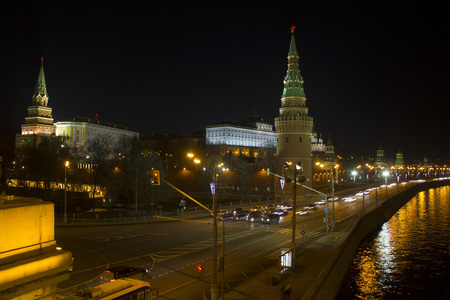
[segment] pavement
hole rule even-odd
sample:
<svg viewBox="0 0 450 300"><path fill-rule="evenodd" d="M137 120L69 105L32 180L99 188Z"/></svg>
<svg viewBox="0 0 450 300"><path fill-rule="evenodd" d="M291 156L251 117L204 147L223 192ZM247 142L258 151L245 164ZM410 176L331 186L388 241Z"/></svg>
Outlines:
<svg viewBox="0 0 450 300"><path fill-rule="evenodd" d="M295 260L295 268L286 272L282 277L278 276L278 268L277 263L252 277L246 282L225 293L225 299L229 300L246 299L302 299L312 285L313 286L320 274L333 257L333 253L337 250L340 244L346 239L348 232L336 232L330 233L328 237L324 236L319 237L304 244L297 245L297 256ZM289 298L283 298L285 289L290 289L290 294Z"/></svg>

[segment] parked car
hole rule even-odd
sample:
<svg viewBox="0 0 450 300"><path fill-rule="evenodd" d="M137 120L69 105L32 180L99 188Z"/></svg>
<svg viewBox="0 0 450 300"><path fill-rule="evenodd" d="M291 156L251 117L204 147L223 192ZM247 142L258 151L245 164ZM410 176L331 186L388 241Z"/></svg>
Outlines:
<svg viewBox="0 0 450 300"><path fill-rule="evenodd" d="M260 222L261 220L261 216L262 214L258 211L252 211L247 215L246 220L248 222L254 223L256 222Z"/></svg>
<svg viewBox="0 0 450 300"><path fill-rule="evenodd" d="M278 224L280 219L279 215L277 214L266 214L261 217L261 222L264 224Z"/></svg>
<svg viewBox="0 0 450 300"><path fill-rule="evenodd" d="M113 281L120 278L129 278L141 280L147 280L148 278L148 274L147 270L143 268L139 268L123 266L114 266L116 267L111 267L107 269L101 274L100 279L101 282L104 283L108 282Z"/></svg>

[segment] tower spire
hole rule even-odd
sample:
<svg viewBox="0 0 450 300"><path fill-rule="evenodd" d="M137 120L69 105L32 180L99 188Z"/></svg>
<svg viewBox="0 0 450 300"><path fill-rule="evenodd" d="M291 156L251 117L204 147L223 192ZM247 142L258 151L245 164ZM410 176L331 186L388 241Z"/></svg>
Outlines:
<svg viewBox="0 0 450 300"><path fill-rule="evenodd" d="M35 106L47 106L48 104L48 96L46 83L45 78L43 63L43 57L41 57L41 64L35 89L34 93L32 97L34 107Z"/></svg>
<svg viewBox="0 0 450 300"><path fill-rule="evenodd" d="M305 97L305 93L303 87L303 80L299 68L299 57L294 36L295 26L291 26L291 38L289 50L288 55L288 69L284 81L283 97L288 96L296 96Z"/></svg>
<svg viewBox="0 0 450 300"><path fill-rule="evenodd" d="M311 186L311 176L312 172L311 159L311 136L313 128L313 118L308 115L308 109L306 106L306 97L303 88L303 81L299 67L299 57L294 36L295 26L291 26L291 37L288 55L288 69L283 81L284 85L279 112L279 117L275 117L275 125L277 136L277 157L280 167L287 161L295 163L301 163L303 168L303 175L306 179L305 185Z"/></svg>

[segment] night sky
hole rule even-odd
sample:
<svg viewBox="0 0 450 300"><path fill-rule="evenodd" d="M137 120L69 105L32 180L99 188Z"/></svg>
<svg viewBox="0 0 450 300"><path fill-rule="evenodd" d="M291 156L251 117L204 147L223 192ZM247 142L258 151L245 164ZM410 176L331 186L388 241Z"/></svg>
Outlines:
<svg viewBox="0 0 450 300"><path fill-rule="evenodd" d="M450 58L448 10L443 1L421 2L389 1L96 1L13 1L1 10L0 37L1 71L0 136L12 136L19 133L34 91L42 55L49 96L55 122L69 120L76 116L94 117L97 113L102 120L129 126L142 135L160 134L189 135L210 125L228 121L241 121L255 112L272 125L280 107L292 25L296 26L295 35L310 116L314 118L315 131L326 139L331 135L337 154L375 156L378 147L382 146L390 160L400 148L406 160L449 158L449 106Z"/></svg>

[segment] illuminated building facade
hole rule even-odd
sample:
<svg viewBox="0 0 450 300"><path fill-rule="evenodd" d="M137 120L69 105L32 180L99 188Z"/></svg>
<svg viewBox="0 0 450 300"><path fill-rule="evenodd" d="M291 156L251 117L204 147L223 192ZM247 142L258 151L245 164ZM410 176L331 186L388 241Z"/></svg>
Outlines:
<svg viewBox="0 0 450 300"><path fill-rule="evenodd" d="M235 155L241 155L250 157L254 157L257 153L256 149L262 147L271 148L275 148L276 144L276 133L273 129L273 125L266 122L255 113L249 118L240 123L235 124L228 122L220 124L206 126L206 136L205 134L206 145L213 146L224 146L225 150L234 154Z"/></svg>
<svg viewBox="0 0 450 300"><path fill-rule="evenodd" d="M273 130L271 124L260 122L255 122L254 127L234 124L229 124L211 125L206 127L206 145L226 145L252 147L275 147L276 143L276 134Z"/></svg>
<svg viewBox="0 0 450 300"><path fill-rule="evenodd" d="M303 80L299 68L299 56L296 47L294 35L294 26L291 31L292 33L288 57L288 69L284 81L284 87L281 102L281 107L279 110L279 117L275 117L275 124L277 139L277 149L276 154L279 166L278 168L281 169L282 164L287 161L294 163L302 162L303 170L303 175L306 178L305 185L311 186L312 167L311 150L311 137L313 129L313 118L308 115L308 109L306 106L306 98L303 86Z"/></svg>
<svg viewBox="0 0 450 300"><path fill-rule="evenodd" d="M32 105L28 107L28 114L25 118L25 123L21 125L21 134L16 134L16 148L28 144L30 145L38 143L42 136L55 136L56 127L53 123L52 108L48 106L49 100L45 78L43 63L43 58L41 58L41 64L37 81L34 93L32 97Z"/></svg>
<svg viewBox="0 0 450 300"><path fill-rule="evenodd" d="M108 143L111 147L115 146L122 139L128 139L139 138L139 133L129 130L129 128L122 125L102 121L97 118L76 117L71 121L66 121L56 122L56 135L64 138L70 145L78 148L85 149L92 140L99 139Z"/></svg>

